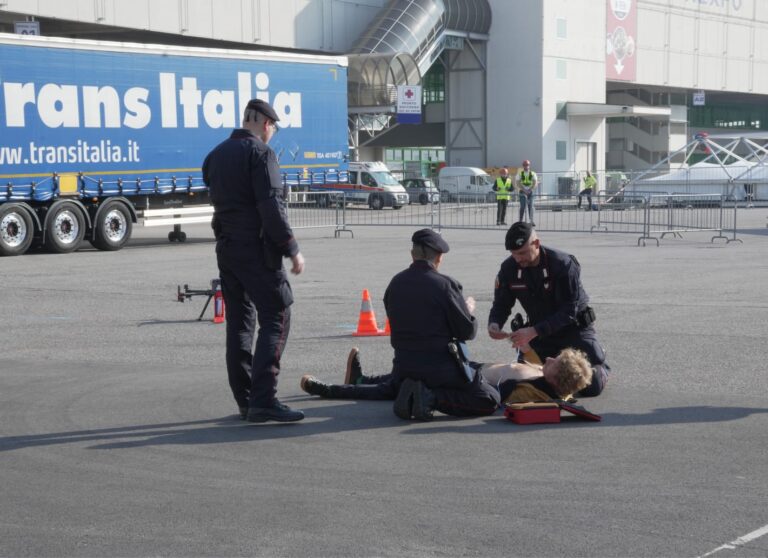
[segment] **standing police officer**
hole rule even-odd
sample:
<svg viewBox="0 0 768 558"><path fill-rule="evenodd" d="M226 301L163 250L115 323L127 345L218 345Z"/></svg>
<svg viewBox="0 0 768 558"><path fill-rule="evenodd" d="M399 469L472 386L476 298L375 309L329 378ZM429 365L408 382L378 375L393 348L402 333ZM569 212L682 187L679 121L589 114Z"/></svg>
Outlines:
<svg viewBox="0 0 768 558"><path fill-rule="evenodd" d="M506 213L510 197L510 193L513 188L512 180L508 173L508 169L506 167L501 169L500 174L495 183L493 189L496 193L497 209L497 216L496 225L506 225Z"/></svg>
<svg viewBox="0 0 768 558"><path fill-rule="evenodd" d="M278 116L269 104L254 98L245 107L242 128L234 130L229 138L214 148L205 159L202 170L215 210L212 224L217 242L216 250L222 290L226 306L226 362L230 386L239 409L241 418L253 422L277 421L282 422L298 421L304 418L303 412L292 410L276 398L280 361L290 328L290 306L294 299L282 262L283 256L292 260L291 273L298 274L303 271L304 261L287 219L283 188L276 154L267 144L277 130ZM257 319L259 327L255 350L252 354L255 324Z"/></svg>
<svg viewBox="0 0 768 558"><path fill-rule="evenodd" d="M435 409L453 416L490 415L498 408L499 393L484 381L482 375L473 367L470 375L449 350L449 342L474 339L478 324L472 313L476 304L472 298L464 299L460 282L437 271L449 249L447 242L432 229L421 229L412 236L412 263L410 267L394 276L385 292L384 302L391 329L391 343L394 349L393 369L392 373L399 390L393 409L398 417L406 419L430 420Z"/></svg>
<svg viewBox="0 0 768 558"><path fill-rule="evenodd" d="M575 257L560 251L542 246L531 224L519 222L511 226L506 236L505 245L511 254L502 264L496 279L493 304L489 316L488 332L492 339L511 339L514 346L520 350L520 361L524 351L534 350L543 362L547 357L555 358L564 348L574 348L584 352L593 367L593 376L591 384L577 394L586 397L599 395L603 389L610 369L605 362L605 353L597 340L596 333L592 325L595 319L594 313L589 305L589 298L582 285L580 278L580 266ZM517 300L528 314L529 325L509 333L502 332L502 328Z"/></svg>

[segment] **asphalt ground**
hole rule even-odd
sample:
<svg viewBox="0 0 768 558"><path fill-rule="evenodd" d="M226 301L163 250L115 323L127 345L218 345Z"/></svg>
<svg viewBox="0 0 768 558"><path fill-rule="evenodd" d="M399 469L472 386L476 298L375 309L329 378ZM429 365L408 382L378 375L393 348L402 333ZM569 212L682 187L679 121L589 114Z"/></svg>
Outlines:
<svg viewBox="0 0 768 558"><path fill-rule="evenodd" d="M741 243L710 242L708 232L638 248L636 235L542 233L543 243L575 253L583 267L583 280L598 315L597 328L614 373L603 396L581 402L604 418L598 423L569 420L553 425L515 425L501 416L460 420L440 415L430 423L407 423L393 416L391 402L328 401L303 395L298 385L301 374L312 373L327 381L341 381L348 348L360 345L365 372L388 372L392 354L387 337L353 338L363 288L370 289L380 325L384 321L382 297L390 276L409 265L410 227L357 227L337 240L330 228L297 231L307 262L306 273L292 279L296 303L279 386L280 397L308 417L301 423L248 425L237 419L224 368L224 326L197 320L205 299L175 302L177 284L204 290L216 272L213 242L206 226L188 226L186 244L168 244L165 230L138 228L126 249L113 253L85 249L65 256L39 252L0 260L2 335L0 363L0 556L611 556L768 556L768 396L765 356L768 343L768 233L765 207L739 212ZM491 304L493 279L505 254L502 231L445 230L451 249L441 270L457 278L478 302L476 314L484 325ZM510 345L489 338L483 329L470 348L475 360L511 361Z"/></svg>

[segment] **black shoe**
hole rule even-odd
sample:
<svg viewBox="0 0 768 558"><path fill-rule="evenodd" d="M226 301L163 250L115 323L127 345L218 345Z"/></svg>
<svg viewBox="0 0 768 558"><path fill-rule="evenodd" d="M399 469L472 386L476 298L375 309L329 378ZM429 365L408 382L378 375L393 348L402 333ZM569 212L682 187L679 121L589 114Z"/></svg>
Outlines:
<svg viewBox="0 0 768 558"><path fill-rule="evenodd" d="M363 377L358 348L354 347L350 351L347 362L344 384L359 384Z"/></svg>
<svg viewBox="0 0 768 558"><path fill-rule="evenodd" d="M397 397L393 406L394 413L400 418L406 420L412 419L426 421L433 419L435 403L435 398L433 392L426 387L422 382L407 379L402 383Z"/></svg>
<svg viewBox="0 0 768 558"><path fill-rule="evenodd" d="M393 411L395 415L404 420L410 420L412 416L413 386L416 383L410 379L405 379L400 386L398 393L393 405Z"/></svg>
<svg viewBox="0 0 768 558"><path fill-rule="evenodd" d="M413 419L425 421L432 420L435 407L436 399L432 391L421 382L415 382L416 386L414 392L412 406Z"/></svg>
<svg viewBox="0 0 768 558"><path fill-rule="evenodd" d="M246 419L248 422L257 423L265 422L270 420L278 422L293 422L302 420L304 416L303 412L290 409L287 405L281 403L277 400L269 407L250 407Z"/></svg>
<svg viewBox="0 0 768 558"><path fill-rule="evenodd" d="M300 381L300 386L302 390L311 395L316 395L322 397L330 397L330 386L327 384L318 380L313 375L303 375Z"/></svg>

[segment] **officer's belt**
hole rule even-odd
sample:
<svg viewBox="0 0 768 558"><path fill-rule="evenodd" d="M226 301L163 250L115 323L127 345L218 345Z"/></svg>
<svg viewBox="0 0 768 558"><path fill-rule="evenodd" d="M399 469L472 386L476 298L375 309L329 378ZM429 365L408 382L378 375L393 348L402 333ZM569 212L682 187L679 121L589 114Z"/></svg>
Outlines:
<svg viewBox="0 0 768 558"><path fill-rule="evenodd" d="M593 308L591 306L587 306L575 314L575 325L582 329L590 326L596 321L596 315ZM532 326L531 320L527 320L524 324L517 324L516 330L522 327L528 327Z"/></svg>
<svg viewBox="0 0 768 558"><path fill-rule="evenodd" d="M262 225L257 213L254 219L254 211L217 211L214 216L213 223L214 230L218 233L226 235L230 237L238 237L257 238L261 235Z"/></svg>

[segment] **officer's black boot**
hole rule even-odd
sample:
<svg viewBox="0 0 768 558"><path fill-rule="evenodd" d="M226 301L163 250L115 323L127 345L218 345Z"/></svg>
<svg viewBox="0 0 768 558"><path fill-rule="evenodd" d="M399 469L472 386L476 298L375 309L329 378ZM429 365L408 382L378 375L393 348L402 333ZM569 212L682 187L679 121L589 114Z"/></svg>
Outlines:
<svg viewBox="0 0 768 558"><path fill-rule="evenodd" d="M398 393L393 405L393 411L395 415L404 420L410 420L412 416L413 386L416 383L410 379L405 379L400 386Z"/></svg>
<svg viewBox="0 0 768 558"><path fill-rule="evenodd" d="M414 419L417 420L427 421L432 420L435 407L436 399L433 392L422 383L424 382L417 382L414 391L412 406L412 414Z"/></svg>
<svg viewBox="0 0 768 558"><path fill-rule="evenodd" d="M273 403L267 407L249 407L246 419L248 422L259 423L268 421L285 422L294 422L302 420L304 416L303 412L294 410L275 399Z"/></svg>
<svg viewBox="0 0 768 558"><path fill-rule="evenodd" d="M432 391L427 388L422 382L406 379L401 385L396 399L393 406L394 413L400 418L406 420L414 419L426 421L432 419L435 407L436 399Z"/></svg>
<svg viewBox="0 0 768 558"><path fill-rule="evenodd" d="M311 395L315 395L326 398L331 396L331 386L328 384L320 381L311 375L303 375L300 381L300 386L302 390Z"/></svg>

